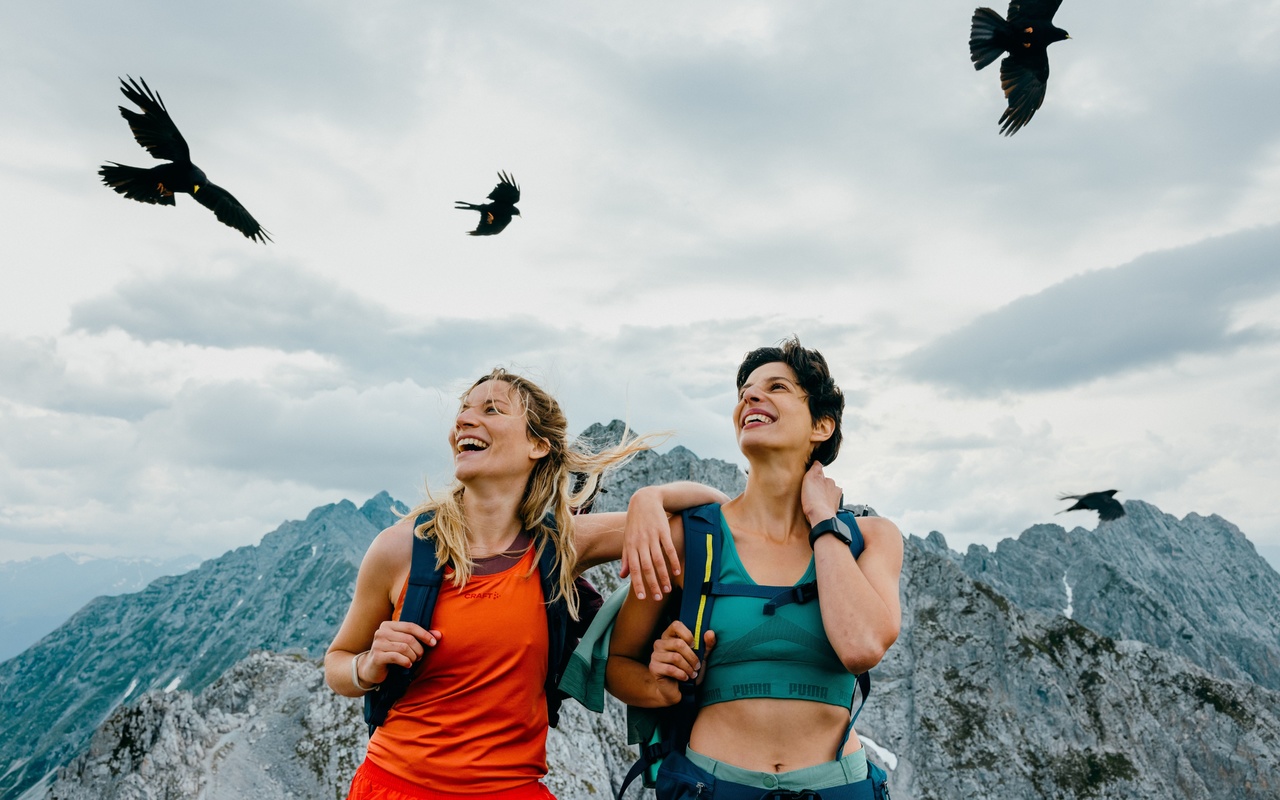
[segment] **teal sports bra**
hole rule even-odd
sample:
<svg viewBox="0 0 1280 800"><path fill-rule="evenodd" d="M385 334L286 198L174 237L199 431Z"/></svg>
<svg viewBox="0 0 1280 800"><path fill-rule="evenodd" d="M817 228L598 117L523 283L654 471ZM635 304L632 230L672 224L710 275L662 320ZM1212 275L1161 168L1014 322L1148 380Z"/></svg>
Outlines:
<svg viewBox="0 0 1280 800"><path fill-rule="evenodd" d="M846 670L826 637L817 600L778 606L770 616L764 613L765 600L760 597L717 595L708 627L716 633L716 644L707 660L704 680L699 693L700 706L741 699L767 697L813 701L850 708L858 677ZM720 518L723 540L718 580L722 584L756 585L741 562L731 531L721 513ZM816 580L815 566L812 558L798 584ZM777 587L779 592L791 587Z"/></svg>

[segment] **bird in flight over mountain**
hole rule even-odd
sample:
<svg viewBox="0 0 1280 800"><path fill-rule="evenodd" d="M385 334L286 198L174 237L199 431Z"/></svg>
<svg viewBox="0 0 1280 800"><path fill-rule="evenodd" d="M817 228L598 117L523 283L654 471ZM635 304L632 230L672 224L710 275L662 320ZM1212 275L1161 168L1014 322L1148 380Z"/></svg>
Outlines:
<svg viewBox="0 0 1280 800"><path fill-rule="evenodd" d="M500 233L510 222L513 216L520 216L521 212L514 206L520 200L520 190L511 177L503 172L498 172L500 181L487 198L493 202L482 204L474 204L463 201L456 201L455 209L480 211L480 220L476 229L468 233L473 236L494 235Z"/></svg>
<svg viewBox="0 0 1280 800"><path fill-rule="evenodd" d="M999 121L1002 135L1011 135L1026 125L1044 101L1049 71L1047 48L1050 44L1070 38L1066 31L1054 26L1051 21L1063 0L1011 0L1007 21L991 8L979 7L973 14L969 47L975 70L981 70L1005 52L1010 53L1001 62L1001 84L1007 100L1007 107Z"/></svg>
<svg viewBox="0 0 1280 800"><path fill-rule="evenodd" d="M1079 495L1060 495L1058 500L1077 500L1074 505L1057 513L1080 510L1090 510L1097 511L1100 521L1111 521L1124 516L1126 512L1122 504L1113 497L1119 490L1109 490Z"/></svg>
<svg viewBox="0 0 1280 800"><path fill-rule="evenodd" d="M270 236L240 203L226 190L208 181L205 173L191 162L188 145L171 118L158 93L153 93L143 79L136 81L130 77L128 81L121 79L121 93L141 109L142 113L120 106L119 110L129 126L137 142L155 158L170 162L148 169L108 162L99 170L103 183L125 197L145 203L176 206L174 193L186 193L214 212L218 220L242 233L248 238L265 243L270 241Z"/></svg>

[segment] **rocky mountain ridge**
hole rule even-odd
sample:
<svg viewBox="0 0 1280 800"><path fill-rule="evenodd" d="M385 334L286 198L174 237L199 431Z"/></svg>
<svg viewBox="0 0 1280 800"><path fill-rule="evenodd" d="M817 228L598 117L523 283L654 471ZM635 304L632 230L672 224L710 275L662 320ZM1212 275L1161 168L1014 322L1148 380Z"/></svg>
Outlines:
<svg viewBox="0 0 1280 800"><path fill-rule="evenodd" d="M902 590L904 634L873 673L875 689L858 725L872 756L890 769L894 798L1006 797L1257 798L1280 796L1280 694L1264 685L1279 597L1275 574L1232 525L1214 517L1176 520L1133 500L1127 505L1135 527L1094 532L1040 525L990 551L948 551L940 534L907 538ZM0 691L18 701L0 709L0 723L15 736L0 743L0 798L238 796L342 797L365 736L356 705L327 692L317 662L349 600L355 568L372 535L394 520L384 493L358 509L347 501L315 510L305 521L286 523L253 548L241 548L176 579L164 579L132 597L93 602L41 645L0 667ZM550 786L562 800L605 797L630 765L620 705L594 716L570 702L562 726L549 737ZM597 509L621 509L636 486L690 477L736 493L745 479L735 467L676 448L665 454L645 453L611 478ZM1167 634L1185 619L1213 628L1213 610L1233 602L1251 622L1226 635L1241 617L1225 609L1214 632L1182 650ZM1203 570L1159 558L1168 548L1214 541ZM588 430L597 439L622 432L617 423ZM599 567L592 577L607 589L617 578Z"/></svg>
<svg viewBox="0 0 1280 800"><path fill-rule="evenodd" d="M99 800L106 797L159 798L345 798L345 787L337 787L331 776L352 774L364 755L365 738L359 700L338 696L325 687L321 665L298 654L288 655L259 651L236 663L201 693L155 690L120 708L94 733L86 751L59 772L58 779L42 794L50 800Z"/></svg>
<svg viewBox="0 0 1280 800"><path fill-rule="evenodd" d="M1274 798L1280 790L1280 694L1249 682L1215 677L1181 657L1147 644L1099 636L1068 617L1021 610L988 585L967 576L954 555L940 555L914 537L907 542L903 576L904 634L875 671L872 697L857 727L874 759L889 768L893 797L921 800L983 796L1089 798ZM250 789L259 798L342 797L363 749L365 733L358 702L338 697L324 688L321 664L298 657L258 652L231 669L201 696L156 690L134 705L121 707L95 735L89 749L30 796L62 800L198 797L209 800L240 798ZM560 800L599 800L613 793L634 756L625 743L625 711L611 699L604 714L591 714L572 702L548 740L549 784Z"/></svg>
<svg viewBox="0 0 1280 800"><path fill-rule="evenodd" d="M350 602L357 568L373 536L399 519L392 509L408 510L383 491L358 508L348 500L315 509L303 520L286 522L255 545L235 549L183 575L160 578L136 594L96 598L39 643L0 666L0 728L0 800L16 798L83 749L98 726L120 705L132 703L149 690L200 692L254 650L290 651L318 658L327 647ZM743 475L732 465L712 459L699 459L682 446L665 453L643 452L609 476L598 510L623 509L633 489L651 482L693 479L736 493L743 487ZM595 426L582 435L602 443L622 435L621 421Z"/></svg>
<svg viewBox="0 0 1280 800"><path fill-rule="evenodd" d="M359 562L373 535L394 521L391 498L383 492L358 509L349 500L316 509L303 521L286 522L256 545L238 548L183 575L162 577L137 594L96 598L38 644L0 665L0 689L7 702L0 705L0 729L7 731L0 743L0 797L15 797L79 751L112 710L152 689L203 689L254 649L297 650L315 656L323 652L347 607Z"/></svg>
<svg viewBox="0 0 1280 800"><path fill-rule="evenodd" d="M1280 689L1280 617L1275 600L1280 597L1280 576L1255 550L1239 528L1220 517L1191 514L1181 520L1137 499L1125 503L1126 517L1099 525L1096 531L1066 530L1056 525L1035 525L1016 538L1000 541L994 552L974 544L957 562L968 575L990 585L1020 607L1070 617L1095 632L1114 638L1139 640L1183 656L1217 675L1255 682L1270 689ZM937 553L950 555L940 534L932 534L926 542Z"/></svg>
<svg viewBox="0 0 1280 800"><path fill-rule="evenodd" d="M897 757L892 776L893 797L926 800L975 797L1148 798L1272 798L1280 796L1280 693L1249 682L1213 675L1183 657L1147 643L1106 637L1063 615L1023 609L992 586L968 575L954 556L938 554L914 536L907 541L902 585L903 633L873 674L875 687L858 729Z"/></svg>

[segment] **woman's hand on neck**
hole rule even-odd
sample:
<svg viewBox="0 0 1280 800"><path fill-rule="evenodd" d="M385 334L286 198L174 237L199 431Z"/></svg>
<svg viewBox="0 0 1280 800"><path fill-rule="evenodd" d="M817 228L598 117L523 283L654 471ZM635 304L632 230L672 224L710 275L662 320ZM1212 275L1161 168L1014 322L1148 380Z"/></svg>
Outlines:
<svg viewBox="0 0 1280 800"><path fill-rule="evenodd" d="M792 457L771 459L752 459L745 490L729 504L739 523L776 541L795 536L807 537L809 529L801 504L801 489L806 471L806 466Z"/></svg>

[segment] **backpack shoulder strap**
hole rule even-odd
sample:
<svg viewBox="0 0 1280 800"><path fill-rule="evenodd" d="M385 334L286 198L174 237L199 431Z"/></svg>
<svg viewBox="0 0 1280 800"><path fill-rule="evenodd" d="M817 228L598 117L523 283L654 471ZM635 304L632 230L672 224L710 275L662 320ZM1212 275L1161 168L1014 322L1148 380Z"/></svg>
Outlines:
<svg viewBox="0 0 1280 800"><path fill-rule="evenodd" d="M570 619L566 599L561 597L553 601L559 582L559 566L554 545L547 543L539 557L538 568L545 606L548 629L548 669L544 689L548 711L548 722L551 727L557 727L559 718L559 710L565 695L559 691L557 684L567 656L566 645L568 638ZM542 522L554 531L557 527L554 515L548 513Z"/></svg>
<svg viewBox="0 0 1280 800"><path fill-rule="evenodd" d="M857 686L861 691L862 699L856 709L851 709L851 718L843 738L836 751L835 760L840 759L854 729L856 721L867 701L871 690L871 681L870 672L866 671L858 675Z"/></svg>
<svg viewBox="0 0 1280 800"><path fill-rule="evenodd" d="M569 693L561 689L560 684L580 639L584 636L604 603L604 599L584 577L574 578L572 590L576 595L578 607L578 619L574 620L569 613L568 603L564 597L551 601L559 589L560 567L554 547L547 545L539 558L538 568L545 604L548 629L548 671L544 687L550 727L558 727L560 706ZM558 529L554 516L548 513L543 522L554 531Z"/></svg>
<svg viewBox="0 0 1280 800"><path fill-rule="evenodd" d="M723 537L719 504L714 503L687 509L682 512L684 539L684 584L680 594L678 617L693 634L695 652L700 661L705 655L704 633L709 626L714 599L713 588L717 583ZM626 774L616 797L621 798L630 784L643 775L645 786L653 787L656 779L656 772L665 757L673 752L682 752L687 745L692 726L697 714L697 684L693 681L687 681L680 684L681 698L676 705L660 710L660 723L651 742L640 742L640 757Z"/></svg>
<svg viewBox="0 0 1280 800"><path fill-rule="evenodd" d="M399 620L413 622L425 628L429 625L443 579L444 565L437 564L435 543L420 537L413 535L410 573ZM416 664L412 669L389 664L387 677L375 690L364 695L364 715L371 735L385 721L387 713L397 700L404 695L416 672ZM424 512L415 519L414 531L433 517L433 512Z"/></svg>
<svg viewBox="0 0 1280 800"><path fill-rule="evenodd" d="M850 549L856 560L862 554L865 549L865 540L857 522L857 516L849 508L841 507L837 513L837 517L847 525L851 534L851 538Z"/></svg>
<svg viewBox="0 0 1280 800"><path fill-rule="evenodd" d="M869 670L858 675L857 686L863 697L856 709L851 709L851 718L842 741L837 750L835 758L839 759L853 731L856 721L867 701L871 690L871 678ZM850 548L855 560L865 551L865 539L857 522L857 516L853 510L842 505L837 514L838 518L849 527L851 538Z"/></svg>
<svg viewBox="0 0 1280 800"><path fill-rule="evenodd" d="M436 546L434 541L415 536L413 538L413 548L408 585L399 620L412 622L428 628L443 579L444 568L436 561ZM428 512L419 515L414 524L415 530L434 516Z"/></svg>
<svg viewBox="0 0 1280 800"><path fill-rule="evenodd" d="M712 503L685 510L683 516L685 563L684 567L685 583L681 596L679 619L693 632L695 654L701 659L704 647L703 634L708 627L714 595L713 590L717 583L723 537L722 533L719 504Z"/></svg>

